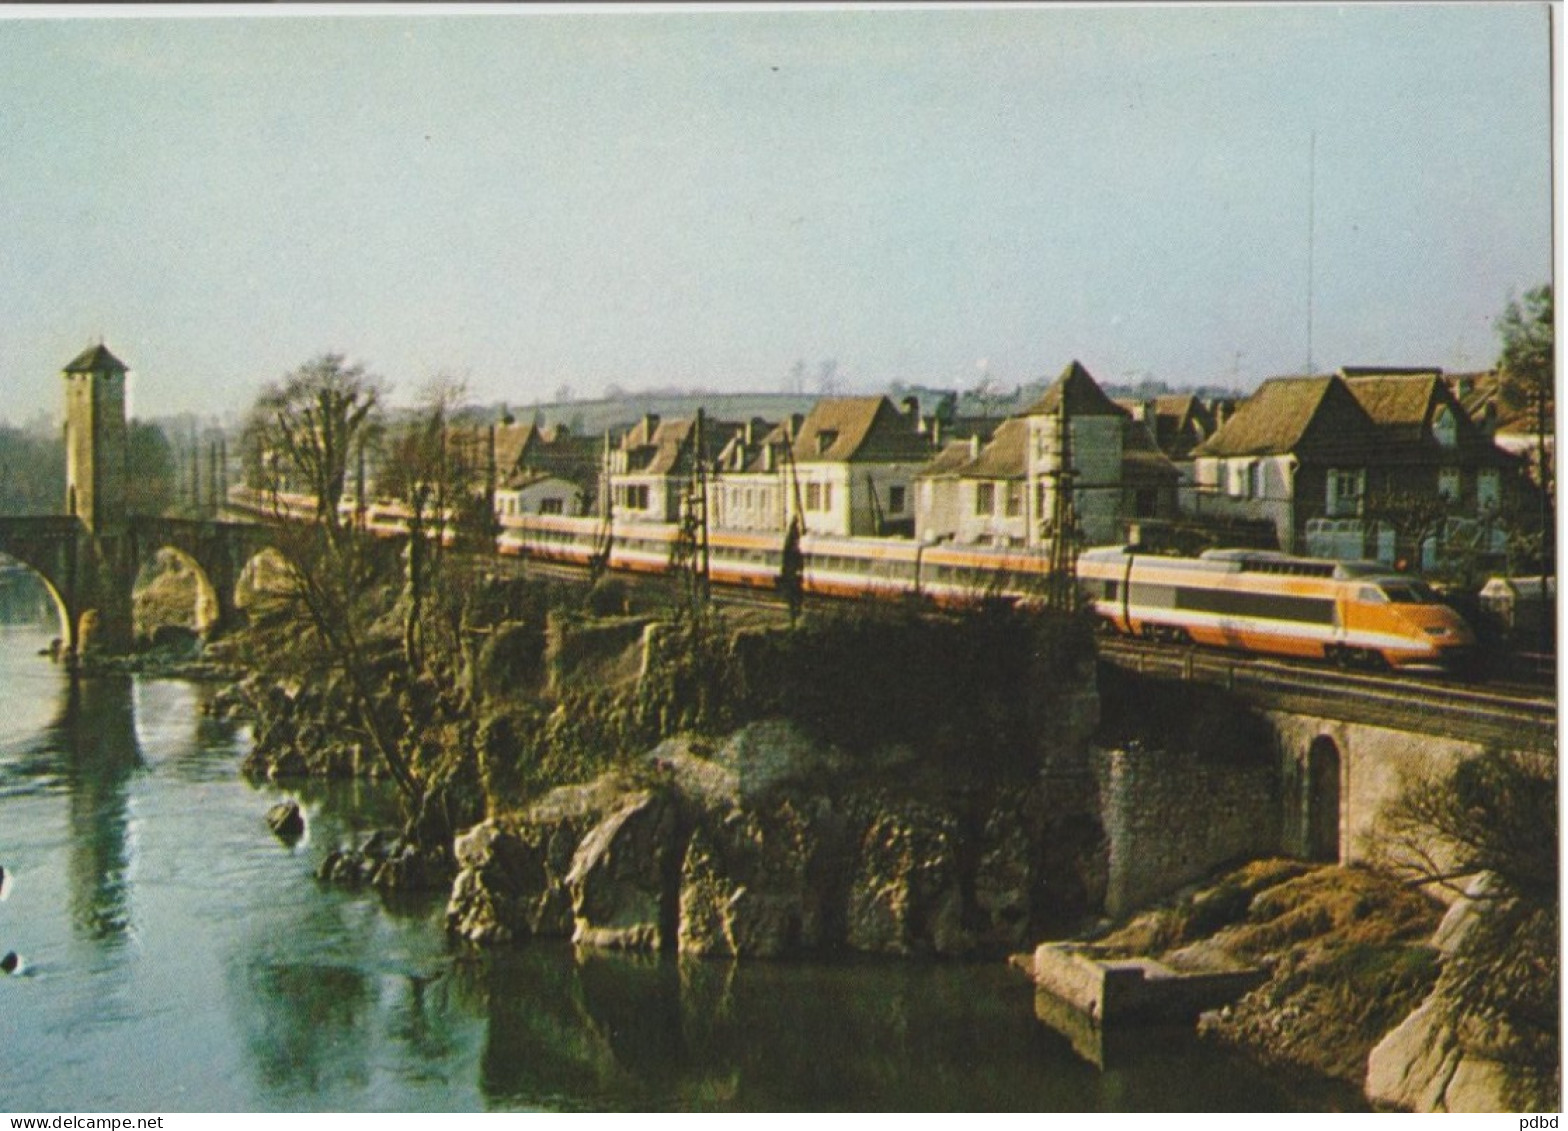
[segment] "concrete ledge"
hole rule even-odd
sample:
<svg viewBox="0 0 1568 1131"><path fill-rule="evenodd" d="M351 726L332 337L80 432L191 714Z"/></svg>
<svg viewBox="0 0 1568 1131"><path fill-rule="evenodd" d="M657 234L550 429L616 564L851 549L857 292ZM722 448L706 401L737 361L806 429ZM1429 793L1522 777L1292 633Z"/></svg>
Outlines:
<svg viewBox="0 0 1568 1131"><path fill-rule="evenodd" d="M1038 988L1053 995L1097 1024L1127 1021L1194 1021L1202 1012L1224 1006L1262 983L1267 975L1257 967L1234 970L1176 970L1152 958L1123 958L1109 955L1101 948L1083 944L1043 944L1035 950L1032 973Z"/></svg>

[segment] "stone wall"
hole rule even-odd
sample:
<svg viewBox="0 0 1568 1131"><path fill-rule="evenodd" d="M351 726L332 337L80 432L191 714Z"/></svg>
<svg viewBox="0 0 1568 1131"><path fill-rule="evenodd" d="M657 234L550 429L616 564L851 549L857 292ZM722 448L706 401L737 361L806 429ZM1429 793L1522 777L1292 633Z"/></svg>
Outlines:
<svg viewBox="0 0 1568 1131"><path fill-rule="evenodd" d="M1321 719L1279 711L1264 712L1279 741L1283 779L1281 847L1287 854L1330 859L1342 863L1363 863L1377 856L1376 825L1380 812L1415 779L1444 773L1457 761L1477 755L1483 750L1478 743L1416 734L1386 728ZM1311 829L1316 818L1313 810L1331 805L1338 811L1337 852L1313 852ZM1333 781L1314 780L1313 761L1328 758L1336 772Z"/></svg>
<svg viewBox="0 0 1568 1131"><path fill-rule="evenodd" d="M1217 761L1129 744L1125 748L1093 751L1092 760L1099 793L1101 820L1108 844L1108 872L1104 911L1111 916L1122 916L1203 877L1225 862L1276 853L1280 846L1280 801L1277 767L1265 757L1255 762Z"/></svg>

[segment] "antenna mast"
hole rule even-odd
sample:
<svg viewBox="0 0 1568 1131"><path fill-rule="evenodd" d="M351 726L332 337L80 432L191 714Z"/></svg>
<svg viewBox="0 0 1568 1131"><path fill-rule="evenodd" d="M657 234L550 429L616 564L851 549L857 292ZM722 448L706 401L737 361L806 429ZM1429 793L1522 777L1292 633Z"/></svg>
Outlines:
<svg viewBox="0 0 1568 1131"><path fill-rule="evenodd" d="M1313 351L1315 220L1315 129L1309 135L1309 175L1307 289L1306 326L1307 376L1315 375Z"/></svg>

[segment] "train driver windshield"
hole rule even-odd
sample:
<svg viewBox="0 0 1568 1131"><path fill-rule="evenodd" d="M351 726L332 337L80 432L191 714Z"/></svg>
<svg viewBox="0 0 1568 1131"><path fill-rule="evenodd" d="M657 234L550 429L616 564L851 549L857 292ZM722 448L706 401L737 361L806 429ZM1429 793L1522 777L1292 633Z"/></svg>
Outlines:
<svg viewBox="0 0 1568 1131"><path fill-rule="evenodd" d="M1410 581L1397 583L1389 582L1381 583L1377 588L1389 602L1402 604L1431 604L1440 603L1437 595L1425 582Z"/></svg>

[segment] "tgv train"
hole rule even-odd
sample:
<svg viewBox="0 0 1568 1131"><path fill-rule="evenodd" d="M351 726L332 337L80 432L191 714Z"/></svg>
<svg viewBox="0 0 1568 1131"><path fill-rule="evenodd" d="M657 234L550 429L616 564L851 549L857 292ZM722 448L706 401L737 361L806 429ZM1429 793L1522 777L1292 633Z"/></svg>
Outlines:
<svg viewBox="0 0 1568 1131"><path fill-rule="evenodd" d="M1244 651L1333 660L1346 665L1460 669L1475 655L1476 640L1468 625L1420 579L1394 572L1377 562L1316 560L1254 550L1210 550L1195 558L1170 558L1113 547L1088 550L1078 558L1078 580L1099 613L1118 631L1158 639L1221 646Z"/></svg>
<svg viewBox="0 0 1568 1131"><path fill-rule="evenodd" d="M993 549L963 549L947 545L924 545L908 539L828 537L808 534L801 538L806 592L843 597L920 595L942 603L956 603L990 595L1028 599L1043 592L1049 564L1041 554ZM679 533L675 525L615 520L608 532L600 519L526 515L504 517L497 547L501 553L586 566L597 547L610 546L610 568L647 573L668 572ZM782 568L783 534L713 530L707 540L709 578L714 584L776 589Z"/></svg>
<svg viewBox="0 0 1568 1131"><path fill-rule="evenodd" d="M1078 585L1109 630L1156 640L1217 646L1244 652L1328 660L1349 666L1462 669L1472 657L1477 643L1468 625L1422 581L1373 562L1316 560L1257 550L1210 550L1193 559L1151 554L1129 547L1102 547L1083 551L1077 562ZM1047 590L1048 557L1035 551L919 543L914 540L804 536L801 540L805 592L842 597L918 595L945 605L992 595L1032 604ZM669 572L679 532L674 525L558 516L501 515L497 549L504 555L584 566L607 548L610 569L646 573ZM708 535L709 578L716 584L775 590L782 569L783 535L715 530ZM402 508L382 502L369 507L363 522L372 533L403 534ZM314 514L309 497L284 497L285 509Z"/></svg>
<svg viewBox="0 0 1568 1131"><path fill-rule="evenodd" d="M1163 557L1119 546L1086 550L1078 559L1078 584L1109 629L1157 640L1218 646L1246 652L1331 660L1347 666L1459 668L1472 659L1477 642L1464 620L1422 581L1373 562L1326 561L1253 550L1210 550L1196 558ZM807 537L801 540L806 591L838 596L918 594L945 604L993 594L1031 603L1045 592L1049 561L1040 553L890 539ZM599 520L519 515L505 520L498 544L501 552L584 565L606 534ZM714 583L774 588L780 575L782 536L715 531L709 535L709 576ZM671 525L615 522L610 541L610 567L643 572L668 571L677 534Z"/></svg>

